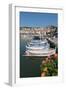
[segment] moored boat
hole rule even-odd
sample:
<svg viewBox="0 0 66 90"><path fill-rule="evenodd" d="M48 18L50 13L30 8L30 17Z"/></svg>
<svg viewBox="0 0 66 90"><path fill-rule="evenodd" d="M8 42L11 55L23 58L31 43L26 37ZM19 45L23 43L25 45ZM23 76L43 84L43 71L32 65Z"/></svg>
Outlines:
<svg viewBox="0 0 66 90"><path fill-rule="evenodd" d="M40 39L41 38L36 36L30 41L32 42L29 42L26 46L26 51L25 52L27 56L49 56L55 54L55 49L50 48L50 44L48 43L47 39L42 39L44 40Z"/></svg>

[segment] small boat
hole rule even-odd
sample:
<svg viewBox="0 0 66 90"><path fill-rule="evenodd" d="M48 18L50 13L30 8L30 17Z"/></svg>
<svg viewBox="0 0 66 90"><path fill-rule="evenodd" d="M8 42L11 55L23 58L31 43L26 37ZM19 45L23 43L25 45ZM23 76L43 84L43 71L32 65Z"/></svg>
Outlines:
<svg viewBox="0 0 66 90"><path fill-rule="evenodd" d="M48 39L43 39L43 40L39 38L41 37L36 36L30 41L32 42L29 42L26 46L26 51L25 52L27 56L49 56L55 54L55 49L51 49L49 44L47 40Z"/></svg>

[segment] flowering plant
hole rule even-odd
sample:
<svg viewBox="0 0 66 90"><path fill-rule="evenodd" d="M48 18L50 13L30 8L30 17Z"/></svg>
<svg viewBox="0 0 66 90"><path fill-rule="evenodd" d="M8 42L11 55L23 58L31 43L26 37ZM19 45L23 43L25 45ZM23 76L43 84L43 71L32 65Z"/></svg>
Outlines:
<svg viewBox="0 0 66 90"><path fill-rule="evenodd" d="M40 64L41 72L41 76L57 76L58 74L58 62L57 58L58 60L57 55L52 56L54 57L46 58L47 59L43 60L41 66Z"/></svg>

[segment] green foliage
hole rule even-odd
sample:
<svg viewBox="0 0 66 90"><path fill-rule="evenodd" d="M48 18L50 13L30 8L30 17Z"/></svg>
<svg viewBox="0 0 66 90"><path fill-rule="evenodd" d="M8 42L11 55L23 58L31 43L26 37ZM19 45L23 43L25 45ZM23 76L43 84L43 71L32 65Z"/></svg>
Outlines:
<svg viewBox="0 0 66 90"><path fill-rule="evenodd" d="M41 73L44 72L45 72L46 76L57 76L58 74L58 60L56 59L49 58L51 59L48 59L44 61L43 62L40 67L41 69Z"/></svg>

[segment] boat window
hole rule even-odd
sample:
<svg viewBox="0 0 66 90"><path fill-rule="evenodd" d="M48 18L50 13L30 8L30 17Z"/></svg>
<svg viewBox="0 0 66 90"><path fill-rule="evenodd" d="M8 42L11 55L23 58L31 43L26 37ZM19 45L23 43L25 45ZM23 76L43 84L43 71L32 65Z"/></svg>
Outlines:
<svg viewBox="0 0 66 90"><path fill-rule="evenodd" d="M34 36L33 40L40 40L40 37L36 36Z"/></svg>

